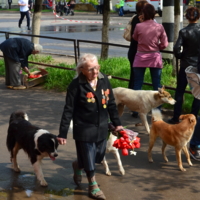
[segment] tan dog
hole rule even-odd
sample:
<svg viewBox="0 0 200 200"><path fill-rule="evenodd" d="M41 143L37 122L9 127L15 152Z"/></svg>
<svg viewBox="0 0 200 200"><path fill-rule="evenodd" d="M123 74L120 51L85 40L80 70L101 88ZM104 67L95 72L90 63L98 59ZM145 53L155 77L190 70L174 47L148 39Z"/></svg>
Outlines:
<svg viewBox="0 0 200 200"><path fill-rule="evenodd" d="M175 125L165 123L162 119L162 115L158 109L154 109L153 111L152 109L152 127L151 127L149 143L148 156L149 162L153 162L152 156L151 152L155 141L157 137L161 138L163 142L162 149L162 153L165 161L168 162L168 160L165 154L165 149L167 145L167 144L175 147L176 156L179 168L182 172L187 170L182 167L181 152L182 149L185 155L186 155L187 161L190 166L192 166L192 165L188 151L187 146L187 144L190 140L194 131L194 130L196 123L196 117L192 114L181 115L178 120L182 120L179 124L175 124Z"/></svg>
<svg viewBox="0 0 200 200"><path fill-rule="evenodd" d="M162 88L158 88L158 91L144 90L135 90L119 87L113 89L113 91L118 110L120 117L123 113L125 106L129 108L131 111L135 111L139 113L140 118L148 133L149 135L150 131L149 126L147 119L147 115L152 109L157 107L163 104L163 103L167 103L173 105L174 105L176 101L171 97L170 93L166 92L164 86Z"/></svg>

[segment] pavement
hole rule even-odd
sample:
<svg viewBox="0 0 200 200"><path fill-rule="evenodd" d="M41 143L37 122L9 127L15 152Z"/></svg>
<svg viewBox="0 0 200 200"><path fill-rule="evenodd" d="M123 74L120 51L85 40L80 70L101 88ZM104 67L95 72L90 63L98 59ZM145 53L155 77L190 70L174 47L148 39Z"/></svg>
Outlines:
<svg viewBox="0 0 200 200"><path fill-rule="evenodd" d="M9 117L12 112L18 110L23 110L27 112L31 123L48 130L52 133L58 135L59 125L64 105L65 97L65 92L61 93L53 91L46 90L41 86L37 86L21 91L6 89L4 83L4 78L0 78L0 92L1 96L0 101L0 167L0 200L24 200L28 198L31 200L39 200L43 199L54 200L86 200L90 199L87 195L87 181L84 175L82 188L77 188L73 182L73 174L71 165L76 156L74 141L70 131L66 145L58 148L58 157L53 163L49 158L45 158L43 162L43 170L46 180L50 185L46 188L40 187L34 175L32 166L25 153L20 151L18 159L21 171L19 174L12 171L9 152L6 147L6 136L8 125ZM123 125L127 128L138 132L141 139L141 148L136 149L137 155L120 156L126 173L123 177L118 173L118 167L113 154L107 154L106 156L112 175L107 177L104 172L103 165L97 165L96 172L97 180L101 188L104 192L108 200L128 200L132 199L139 200L195 200L199 199L199 186L200 174L199 169L200 163L196 161L192 160L194 165L191 167L187 164L185 156L182 154L183 165L187 171L183 172L179 171L176 160L175 152L173 147L168 146L166 154L168 155L169 162L165 163L161 154L161 142L159 139L154 145L153 152L154 163L149 163L147 157L148 140L149 138L143 126L135 126L136 123L140 122L140 118L132 118L129 111L125 111L121 119ZM163 113L165 121L171 117L171 112L165 110ZM151 116L149 113L148 118L149 123L151 124Z"/></svg>

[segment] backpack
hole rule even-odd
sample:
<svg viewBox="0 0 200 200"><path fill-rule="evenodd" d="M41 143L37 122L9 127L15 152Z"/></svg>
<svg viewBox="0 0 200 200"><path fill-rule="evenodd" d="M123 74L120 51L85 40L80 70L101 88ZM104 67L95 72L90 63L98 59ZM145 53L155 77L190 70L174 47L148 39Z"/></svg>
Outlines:
<svg viewBox="0 0 200 200"><path fill-rule="evenodd" d="M123 38L128 41L131 41L131 37L132 37L131 33L132 27L132 21L135 16L136 15L133 15L126 26L126 30L125 28L123 35Z"/></svg>

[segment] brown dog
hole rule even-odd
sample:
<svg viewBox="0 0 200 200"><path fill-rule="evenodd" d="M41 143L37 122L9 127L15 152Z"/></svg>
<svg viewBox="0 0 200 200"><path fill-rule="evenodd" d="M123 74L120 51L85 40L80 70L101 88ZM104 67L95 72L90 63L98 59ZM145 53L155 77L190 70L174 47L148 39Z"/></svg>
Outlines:
<svg viewBox="0 0 200 200"><path fill-rule="evenodd" d="M148 155L149 162L153 162L152 156L151 152L155 141L157 137L161 138L163 142L162 151L163 156L165 161L168 162L168 160L165 154L165 149L167 145L167 144L175 147L176 156L179 168L182 172L187 170L182 167L181 153L181 149L185 153L187 160L188 163L191 167L192 165L188 151L187 146L187 144L190 140L192 136L196 123L196 117L192 114L181 115L178 119L182 120L179 124L175 124L175 125L165 123L162 119L162 116L159 109L153 109L152 112L152 126L150 132Z"/></svg>

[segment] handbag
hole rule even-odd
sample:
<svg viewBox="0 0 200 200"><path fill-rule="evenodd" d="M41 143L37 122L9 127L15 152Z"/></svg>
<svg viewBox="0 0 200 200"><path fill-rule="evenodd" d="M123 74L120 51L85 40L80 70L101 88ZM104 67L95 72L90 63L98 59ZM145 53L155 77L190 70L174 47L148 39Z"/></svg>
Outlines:
<svg viewBox="0 0 200 200"><path fill-rule="evenodd" d="M136 15L133 15L126 26L126 30L125 28L123 35L123 38L128 41L131 41L131 37L132 37L131 33L132 27L132 21L135 16Z"/></svg>

